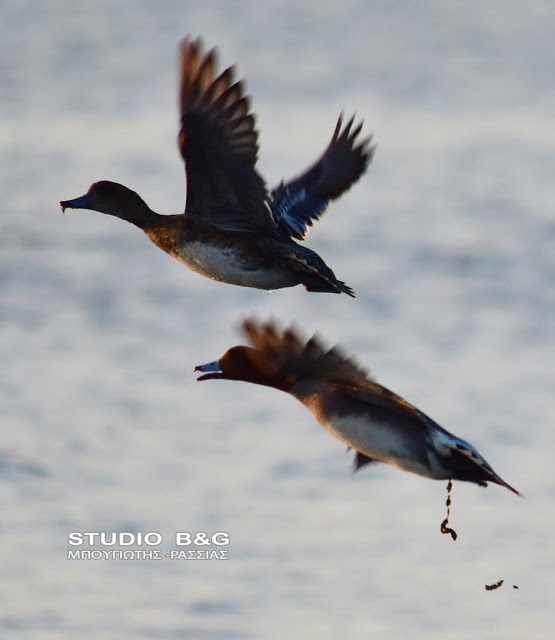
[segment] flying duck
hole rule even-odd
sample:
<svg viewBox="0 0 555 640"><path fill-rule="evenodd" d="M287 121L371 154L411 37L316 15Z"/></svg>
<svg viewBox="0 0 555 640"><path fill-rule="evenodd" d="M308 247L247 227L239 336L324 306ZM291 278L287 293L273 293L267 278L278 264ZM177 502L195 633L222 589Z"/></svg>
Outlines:
<svg viewBox="0 0 555 640"><path fill-rule="evenodd" d="M443 428L421 411L398 395L377 383L369 373L337 346L327 349L316 335L306 342L293 327L282 331L272 322L260 323L252 319L246 319L241 326L251 346L236 346L226 351L219 360L195 367L195 370L203 373L197 380L219 379L238 380L276 388L290 394L306 406L326 429L355 452L354 470L379 461L422 476L439 480L461 480L485 486L490 482L500 485L519 495L521 494L501 478L472 445Z"/></svg>
<svg viewBox="0 0 555 640"><path fill-rule="evenodd" d="M309 291L354 294L353 290L339 279L318 255L294 240L304 240L309 229L326 211L328 204L350 188L364 173L374 153L370 138L360 139L362 123L355 123L354 116L345 123L340 115L328 146L316 162L298 177L282 182L269 192L256 167L258 148L255 120L241 81L235 81L233 66L218 74L215 48L204 54L201 40L187 37L180 44L180 71L179 94L180 115L179 148L186 167L187 189L185 212L177 215L161 215L153 211L137 193L118 183L105 180L94 183L84 196L59 202L63 211L68 208L93 210L120 218L136 225L160 248L193 270L211 279L241 286L269 290L302 285Z"/></svg>

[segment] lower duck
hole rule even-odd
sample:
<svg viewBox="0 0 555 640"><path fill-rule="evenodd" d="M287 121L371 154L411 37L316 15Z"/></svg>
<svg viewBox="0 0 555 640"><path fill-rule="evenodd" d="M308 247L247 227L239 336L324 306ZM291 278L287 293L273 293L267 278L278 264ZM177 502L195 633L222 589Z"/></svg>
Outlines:
<svg viewBox="0 0 555 640"><path fill-rule="evenodd" d="M354 470L378 461L390 464L406 471L437 480L461 480L485 486L490 482L504 487L518 495L522 495L501 478L472 445L450 433L410 403L373 380L368 372L336 346L327 350L316 336L304 341L293 327L281 331L273 322L258 323L255 319L246 319L241 327L252 346L235 346L226 351L219 360L195 367L195 371L203 373L197 380L218 379L239 380L276 388L288 393L304 404L321 424L337 438L355 451Z"/></svg>

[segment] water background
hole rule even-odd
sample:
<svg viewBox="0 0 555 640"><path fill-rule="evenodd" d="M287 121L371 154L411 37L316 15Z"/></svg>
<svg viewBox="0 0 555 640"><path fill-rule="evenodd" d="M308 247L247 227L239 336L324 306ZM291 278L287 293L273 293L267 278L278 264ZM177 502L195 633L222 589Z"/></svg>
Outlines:
<svg viewBox="0 0 555 640"><path fill-rule="evenodd" d="M555 621L555 485L553 475L555 400L555 246L554 8L549 1L434 2L236 2L32 2L4 0L0 28L1 351L0 542L2 551L0 629L2 638L48 639L255 638L432 638L551 638ZM186 33L202 34L208 46L218 45L222 66L237 63L257 112L261 146L259 168L271 185L304 169L326 146L341 108L365 118L365 131L375 133L378 150L368 173L311 232L307 241L357 293L359 298L307 293L299 287L270 294L210 282L173 261L127 223L92 212L72 211L62 217L57 201L82 195L93 181L110 178L137 190L156 212L182 212L186 186L176 145L175 46ZM317 329L330 344L340 342L386 384L477 448L503 477L527 496L524 501L499 487L481 488L454 483L452 518L458 542L438 532L444 515L445 485L381 465L350 475L351 456L295 400L269 389L231 382L196 383L192 368L242 341L237 322L247 313L296 322L308 335ZM229 532L229 561L68 561L71 531L161 532L167 549L177 531ZM483 585L505 579L502 588L486 593Z"/></svg>

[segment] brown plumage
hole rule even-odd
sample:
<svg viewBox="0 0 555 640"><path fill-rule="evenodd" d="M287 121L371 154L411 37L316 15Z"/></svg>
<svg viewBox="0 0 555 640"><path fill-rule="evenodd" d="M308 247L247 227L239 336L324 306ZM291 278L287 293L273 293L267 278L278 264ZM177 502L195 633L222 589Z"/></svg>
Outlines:
<svg viewBox="0 0 555 640"><path fill-rule="evenodd" d="M344 126L340 116L330 143L320 158L299 177L282 183L269 192L256 167L258 148L255 120L241 81L235 81L233 66L218 74L215 49L204 53L200 38L192 39L188 37L180 44L179 85L178 93L180 113L179 147L185 163L187 182L185 214L162 217L150 209L138 194L119 184L105 180L95 183L84 196L61 202L62 208L91 209L121 218L140 227L156 245L195 271L209 278L237 285L270 290L302 284L308 291L354 294L351 288L341 281L316 253L296 243L293 238L303 240L310 226L324 213L330 200L337 198L358 180L371 160L374 150L369 140L359 140L362 124L354 125L353 118Z"/></svg>
<svg viewBox="0 0 555 640"><path fill-rule="evenodd" d="M203 373L198 380L217 379L240 380L276 388L289 393L305 405L323 426L355 452L354 468L357 470L373 461L385 462L419 475L440 480L456 479L486 486L487 482L493 482L519 495L518 491L505 482L470 444L447 431L409 402L378 383L352 357L348 356L338 347L326 348L317 336L304 340L295 328L280 329L273 321L260 323L251 318L244 321L242 327L250 346L236 346L227 350L219 360L195 368Z"/></svg>

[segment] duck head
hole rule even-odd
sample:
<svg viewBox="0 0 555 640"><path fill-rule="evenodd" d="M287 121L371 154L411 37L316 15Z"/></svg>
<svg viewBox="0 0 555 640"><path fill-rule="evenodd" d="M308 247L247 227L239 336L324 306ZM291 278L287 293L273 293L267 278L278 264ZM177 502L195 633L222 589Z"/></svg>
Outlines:
<svg viewBox="0 0 555 640"><path fill-rule="evenodd" d="M259 351L253 348L244 346L237 346L229 349L218 360L202 365L196 366L194 370L205 373L196 380L201 381L211 379L239 380L276 388L288 392L295 380L281 374L267 361Z"/></svg>
<svg viewBox="0 0 555 640"><path fill-rule="evenodd" d="M60 202L63 213L67 208L92 210L117 217L132 223L142 228L156 215L149 208L139 195L130 189L118 183L107 181L100 181L91 185L87 193L77 198Z"/></svg>

